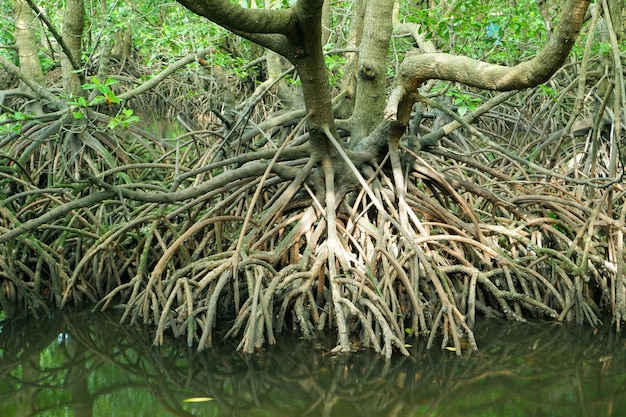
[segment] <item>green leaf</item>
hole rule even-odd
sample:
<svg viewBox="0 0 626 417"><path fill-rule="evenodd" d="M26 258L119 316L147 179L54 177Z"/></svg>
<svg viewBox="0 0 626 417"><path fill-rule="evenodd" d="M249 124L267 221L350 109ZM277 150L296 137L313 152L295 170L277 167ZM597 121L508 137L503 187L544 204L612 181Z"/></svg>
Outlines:
<svg viewBox="0 0 626 417"><path fill-rule="evenodd" d="M106 98L111 102L116 104L120 104L121 100L111 91L108 91L106 95Z"/></svg>
<svg viewBox="0 0 626 417"><path fill-rule="evenodd" d="M88 105L86 98L82 97L75 97L75 100L72 100L68 101L68 105L72 105L82 107L87 107Z"/></svg>
<svg viewBox="0 0 626 417"><path fill-rule="evenodd" d="M28 116L26 113L20 112L14 112L11 117L15 120L18 121L23 121L28 120Z"/></svg>
<svg viewBox="0 0 626 417"><path fill-rule="evenodd" d="M105 102L106 102L106 98L103 96L96 96L94 99L89 102L89 106L92 106L101 104Z"/></svg>

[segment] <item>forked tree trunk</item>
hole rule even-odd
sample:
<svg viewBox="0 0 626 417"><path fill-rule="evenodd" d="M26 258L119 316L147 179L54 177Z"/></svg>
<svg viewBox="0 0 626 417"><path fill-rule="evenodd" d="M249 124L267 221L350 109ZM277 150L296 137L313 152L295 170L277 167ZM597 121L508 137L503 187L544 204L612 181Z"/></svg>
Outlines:
<svg viewBox="0 0 626 417"><path fill-rule="evenodd" d="M322 46L322 12L323 0L298 1L294 6L288 9L244 9L229 1L189 0L178 0L178 2L193 12L206 18L241 36L278 53L286 58L295 66L300 78L305 105L309 117L312 157L320 160L334 153L324 133L326 129L335 133L330 86L325 64Z"/></svg>

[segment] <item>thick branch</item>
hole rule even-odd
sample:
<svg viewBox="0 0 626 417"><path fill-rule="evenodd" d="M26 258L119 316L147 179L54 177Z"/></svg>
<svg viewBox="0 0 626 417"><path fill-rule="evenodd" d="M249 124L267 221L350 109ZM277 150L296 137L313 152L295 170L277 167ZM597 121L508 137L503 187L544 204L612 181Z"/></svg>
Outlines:
<svg viewBox="0 0 626 417"><path fill-rule="evenodd" d="M323 0L299 0L289 9L245 9L228 0L176 0L182 5L197 14L203 16L236 34L256 42L282 55L292 63L299 73L306 109L309 115L309 125L312 147L315 152L323 153L327 150L332 151L327 142L324 133L324 128L334 129L331 92L321 43L322 39L321 19Z"/></svg>
<svg viewBox="0 0 626 417"><path fill-rule="evenodd" d="M563 8L558 27L545 46L532 60L510 67L486 63L470 58L440 53L415 54L406 57L400 68L397 79L396 96L401 95L403 100L394 100L403 107L413 102L408 95L412 94L421 84L430 79L439 79L459 82L469 86L490 90L503 91L516 90L535 86L548 80L562 65L574 44L580 30L589 4L589 0L569 0ZM408 116L406 111L402 111L390 103L385 113L387 118L392 120L397 118L401 120Z"/></svg>
<svg viewBox="0 0 626 417"><path fill-rule="evenodd" d="M284 54L285 38L277 35L283 35L292 43L297 43L298 34L297 21L293 8L285 9L245 9L228 0L176 0L182 5L193 12L210 20L238 35L267 47L279 53Z"/></svg>

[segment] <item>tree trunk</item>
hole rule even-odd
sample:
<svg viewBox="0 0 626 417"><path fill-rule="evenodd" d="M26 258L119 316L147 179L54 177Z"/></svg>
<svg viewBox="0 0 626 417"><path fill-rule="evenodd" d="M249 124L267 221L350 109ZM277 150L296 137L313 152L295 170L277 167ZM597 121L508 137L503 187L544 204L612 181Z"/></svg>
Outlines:
<svg viewBox="0 0 626 417"><path fill-rule="evenodd" d="M326 126L330 127L333 123L331 89L326 71L326 67L322 47L322 32L321 28L322 8L323 1L319 0L301 7L297 7L296 11L301 33L301 46L297 50L293 57L288 57L296 67L301 80L305 104L310 113L315 125Z"/></svg>
<svg viewBox="0 0 626 417"><path fill-rule="evenodd" d="M357 74L358 80L357 84L355 106L352 118L351 141L355 144L371 133L382 120L386 96L387 62L386 58L392 29L392 15L394 0L367 0L360 3L365 11L363 35L359 48L358 70Z"/></svg>
<svg viewBox="0 0 626 417"><path fill-rule="evenodd" d="M327 74L322 45L322 14L323 0L298 1L294 6L288 9L244 9L229 1L187 0L178 0L179 3L195 13L201 15L241 36L280 54L289 60L295 67L300 77L305 106L309 115L309 130L311 141L312 157L320 160L334 153L324 131L329 129L332 134L336 134L333 115L331 89Z"/></svg>
<svg viewBox="0 0 626 417"><path fill-rule="evenodd" d="M71 56L62 55L62 68L65 93L71 96L77 96L82 95L80 79L76 71L78 70L82 52L82 39L85 19L84 0L67 0L65 10L62 37L68 49Z"/></svg>
<svg viewBox="0 0 626 417"><path fill-rule="evenodd" d="M44 85L45 81L38 54L38 46L35 37L35 28L38 23L31 9L24 0L14 0L15 26L15 43L17 50L19 61L19 66L26 75L39 84ZM38 103L28 110L37 113L41 113L41 107ZM27 88L22 84L22 89Z"/></svg>
<svg viewBox="0 0 626 417"><path fill-rule="evenodd" d="M342 96L336 111L337 118L346 119L350 117L354 111L356 91L357 87L357 79L359 55L357 52L346 52L345 56L344 75L342 81ZM355 0L353 9L350 19L351 19L350 30L346 46L348 50L352 49L357 50L361 43L364 27L365 9L364 5L368 0Z"/></svg>
<svg viewBox="0 0 626 417"><path fill-rule="evenodd" d="M611 20L614 31L617 37L618 41L622 41L626 38L623 25L623 14L625 3L623 0L608 0L608 5L611 15Z"/></svg>

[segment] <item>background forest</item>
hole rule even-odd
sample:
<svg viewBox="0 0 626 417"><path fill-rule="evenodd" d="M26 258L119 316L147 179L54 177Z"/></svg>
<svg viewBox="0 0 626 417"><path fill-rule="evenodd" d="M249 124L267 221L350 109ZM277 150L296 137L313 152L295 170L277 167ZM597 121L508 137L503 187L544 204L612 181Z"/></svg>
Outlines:
<svg viewBox="0 0 626 417"><path fill-rule="evenodd" d="M167 333L186 338L188 344L204 350L223 337L237 337L244 352L275 342L275 333L291 328L307 339L327 334L338 352L370 347L388 357L420 339L461 352L476 347L472 329L479 314L518 320L541 319L621 326L626 315L624 234L626 230L623 145L625 111L623 1L441 1L414 2L382 0L265 2L193 1L92 2L16 0L0 4L0 306L5 317L23 312L42 315L55 305L93 303L97 309L122 308L124 321L151 323L158 345Z"/></svg>

